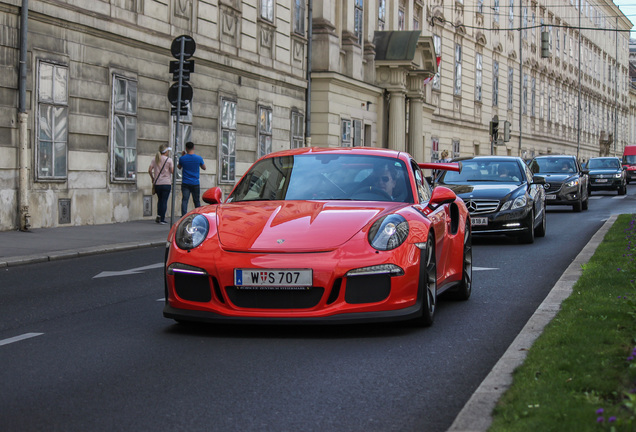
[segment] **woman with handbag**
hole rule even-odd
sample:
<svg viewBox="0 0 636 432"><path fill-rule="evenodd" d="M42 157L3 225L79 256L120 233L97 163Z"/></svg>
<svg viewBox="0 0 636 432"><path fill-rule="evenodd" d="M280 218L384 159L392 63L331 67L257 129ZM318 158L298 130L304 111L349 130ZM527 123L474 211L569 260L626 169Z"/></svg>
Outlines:
<svg viewBox="0 0 636 432"><path fill-rule="evenodd" d="M168 199L171 191L172 175L174 168L174 164L170 154L171 148L165 144L161 144L149 167L148 173L151 177L153 184L153 194L157 194L157 213L156 222L162 224L167 224L165 217Z"/></svg>

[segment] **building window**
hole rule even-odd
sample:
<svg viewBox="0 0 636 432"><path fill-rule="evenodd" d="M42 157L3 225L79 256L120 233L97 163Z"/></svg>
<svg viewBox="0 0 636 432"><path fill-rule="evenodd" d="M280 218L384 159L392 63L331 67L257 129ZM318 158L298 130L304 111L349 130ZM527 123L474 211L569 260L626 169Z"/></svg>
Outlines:
<svg viewBox="0 0 636 432"><path fill-rule="evenodd" d="M117 180L130 181L135 179L136 175L137 137L137 82L117 75L113 76L113 110L112 143L113 179Z"/></svg>
<svg viewBox="0 0 636 432"><path fill-rule="evenodd" d="M38 87L38 124L37 147L37 179L65 179L67 174L67 147L68 125L68 71L68 67L42 62L39 64Z"/></svg>
<svg viewBox="0 0 636 432"><path fill-rule="evenodd" d="M398 9L398 30L401 31L405 30L405 9L404 2L402 1L401 0Z"/></svg>
<svg viewBox="0 0 636 432"><path fill-rule="evenodd" d="M353 146L362 146L362 121L360 120L353 120Z"/></svg>
<svg viewBox="0 0 636 432"><path fill-rule="evenodd" d="M493 21L498 24L499 22L499 0L493 0Z"/></svg>
<svg viewBox="0 0 636 432"><path fill-rule="evenodd" d="M531 31L532 43L536 43L535 36L536 38L536 15L534 11L533 11L531 16L532 18L531 22L532 26Z"/></svg>
<svg viewBox="0 0 636 432"><path fill-rule="evenodd" d="M236 119L237 105L235 101L227 99L222 99L221 106L221 135L220 174L220 182L235 182L236 147L236 132L237 126Z"/></svg>
<svg viewBox="0 0 636 432"><path fill-rule="evenodd" d="M522 114L527 115L528 93L528 75L524 73L523 77L522 102Z"/></svg>
<svg viewBox="0 0 636 432"><path fill-rule="evenodd" d="M294 0L294 10L293 27L295 33L301 35L305 35L305 0Z"/></svg>
<svg viewBox="0 0 636 432"><path fill-rule="evenodd" d="M432 137L431 146L431 160L432 162L440 160L439 159L439 138L435 137Z"/></svg>
<svg viewBox="0 0 636 432"><path fill-rule="evenodd" d="M418 5L414 5L413 27L413 30L421 30L421 26L420 22L422 13L422 7Z"/></svg>
<svg viewBox="0 0 636 432"><path fill-rule="evenodd" d="M482 100L482 83L483 61L483 55L480 53L476 53L476 63L475 68L476 66L475 89L475 100L481 102Z"/></svg>
<svg viewBox="0 0 636 432"><path fill-rule="evenodd" d="M378 0L378 30L381 31L385 30L386 12L386 0Z"/></svg>
<svg viewBox="0 0 636 432"><path fill-rule="evenodd" d="M509 20L509 29L513 29L514 25L514 0L509 0L509 16L508 14Z"/></svg>
<svg viewBox="0 0 636 432"><path fill-rule="evenodd" d="M303 147L304 143L304 116L300 113L296 111L292 111L291 124L291 138L292 140L291 144L291 148L298 148Z"/></svg>
<svg viewBox="0 0 636 432"><path fill-rule="evenodd" d="M493 97L492 95L493 102L493 106L498 106L498 95L499 73L499 68L498 61L493 61Z"/></svg>
<svg viewBox="0 0 636 432"><path fill-rule="evenodd" d="M433 35L433 39L436 58L441 58L441 37L438 35ZM441 61L438 66L438 70L437 74L433 78L432 88L436 90L440 90L441 86L440 80L441 68Z"/></svg>
<svg viewBox="0 0 636 432"><path fill-rule="evenodd" d="M260 11L260 17L268 21L273 22L274 20L274 0L260 0L261 4Z"/></svg>
<svg viewBox="0 0 636 432"><path fill-rule="evenodd" d="M532 76L531 81L531 93L530 104L531 102L530 111L530 115L535 118L536 111L535 113L536 99L536 78Z"/></svg>
<svg viewBox="0 0 636 432"><path fill-rule="evenodd" d="M260 106L259 111L258 144L258 156L261 157L266 155L272 152L272 108Z"/></svg>
<svg viewBox="0 0 636 432"><path fill-rule="evenodd" d="M511 67L509 67L508 80L508 109L511 110L513 109L513 97L514 91L513 93L514 83L513 81L514 77L514 69Z"/></svg>
<svg viewBox="0 0 636 432"><path fill-rule="evenodd" d="M477 13L483 15L483 4L484 0L477 0Z"/></svg>
<svg viewBox="0 0 636 432"><path fill-rule="evenodd" d="M364 0L355 0L354 19L354 31L356 38L357 42L361 45L363 41L363 18L364 4Z"/></svg>
<svg viewBox="0 0 636 432"><path fill-rule="evenodd" d="M341 147L351 147L352 143L351 142L351 120L346 119L342 119Z"/></svg>
<svg viewBox="0 0 636 432"><path fill-rule="evenodd" d="M522 28L523 28L522 32L522 36L524 40L527 40L528 32L528 28L527 30L528 24L528 10L527 6L523 6L522 17Z"/></svg>
<svg viewBox="0 0 636 432"><path fill-rule="evenodd" d="M455 158L460 157L460 141L458 140L453 140L452 143L452 157Z"/></svg>
<svg viewBox="0 0 636 432"><path fill-rule="evenodd" d="M458 96L461 95L462 73L462 63L461 65L462 57L462 47L460 44L456 44L455 55L455 77L454 94Z"/></svg>

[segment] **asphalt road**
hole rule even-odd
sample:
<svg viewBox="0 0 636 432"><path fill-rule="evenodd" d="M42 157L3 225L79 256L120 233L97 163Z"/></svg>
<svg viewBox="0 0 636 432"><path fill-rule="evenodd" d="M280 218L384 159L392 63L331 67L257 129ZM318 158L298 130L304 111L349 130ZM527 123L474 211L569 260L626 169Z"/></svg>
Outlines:
<svg viewBox="0 0 636 432"><path fill-rule="evenodd" d="M1 269L0 274L0 378L0 423L3 431L109 431L116 430L237 431L445 431L565 269L610 214L634 212L636 186L630 184L627 197L598 193L592 196L588 211L573 213L570 208L549 207L546 237L524 246L506 238L474 238L474 292L469 302L441 301L433 327L424 329L405 324L342 326L338 327L224 326L184 327L162 317L163 289L160 265L164 253L160 247Z"/></svg>

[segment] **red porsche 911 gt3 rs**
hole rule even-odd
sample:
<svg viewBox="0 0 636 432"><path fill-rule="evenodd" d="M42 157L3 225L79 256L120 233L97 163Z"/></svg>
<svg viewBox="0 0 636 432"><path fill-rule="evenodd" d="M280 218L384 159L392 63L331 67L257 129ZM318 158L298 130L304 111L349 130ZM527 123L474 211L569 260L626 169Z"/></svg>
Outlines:
<svg viewBox="0 0 636 432"><path fill-rule="evenodd" d="M448 291L453 298L464 300L470 298L472 286L472 247L469 214L463 202L449 189L440 186L432 190L422 174L421 168L459 170L460 164L418 164L406 153L387 149L357 147L353 148L303 148L272 153L254 163L223 203L220 188L208 189L202 199L209 204L191 211L172 227L167 243L165 275L166 302L163 315L176 321L258 323L338 323L391 321L412 319L423 325L432 325L439 293Z"/></svg>

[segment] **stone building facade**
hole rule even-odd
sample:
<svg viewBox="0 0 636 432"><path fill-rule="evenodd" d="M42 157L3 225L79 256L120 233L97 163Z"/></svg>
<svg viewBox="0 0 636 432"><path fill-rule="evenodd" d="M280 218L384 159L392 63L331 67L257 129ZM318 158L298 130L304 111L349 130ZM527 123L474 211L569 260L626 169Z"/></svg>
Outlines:
<svg viewBox="0 0 636 432"><path fill-rule="evenodd" d="M629 89L629 21L610 0L559 0L555 2L527 0L95 0L4 0L0 5L0 127L0 230L119 222L153 217L155 205L147 169L159 145L168 143L179 152L187 140L194 141L209 170L202 172L202 189L220 184L227 193L253 161L267 152L305 145L328 146L364 145L408 150L420 161L436 160L445 148L453 157L496 153L528 157L543 153L570 153L584 159L606 152L614 154L633 141L634 111ZM195 91L186 116L180 118L179 134L165 93L173 80L168 71L171 41L182 33L196 40L195 71L189 80ZM510 125L510 141L493 142L488 125L497 115L501 137L506 120ZM21 37L24 5L29 9L25 37ZM541 35L545 33L549 57L542 57ZM181 201L178 183L175 200Z"/></svg>

